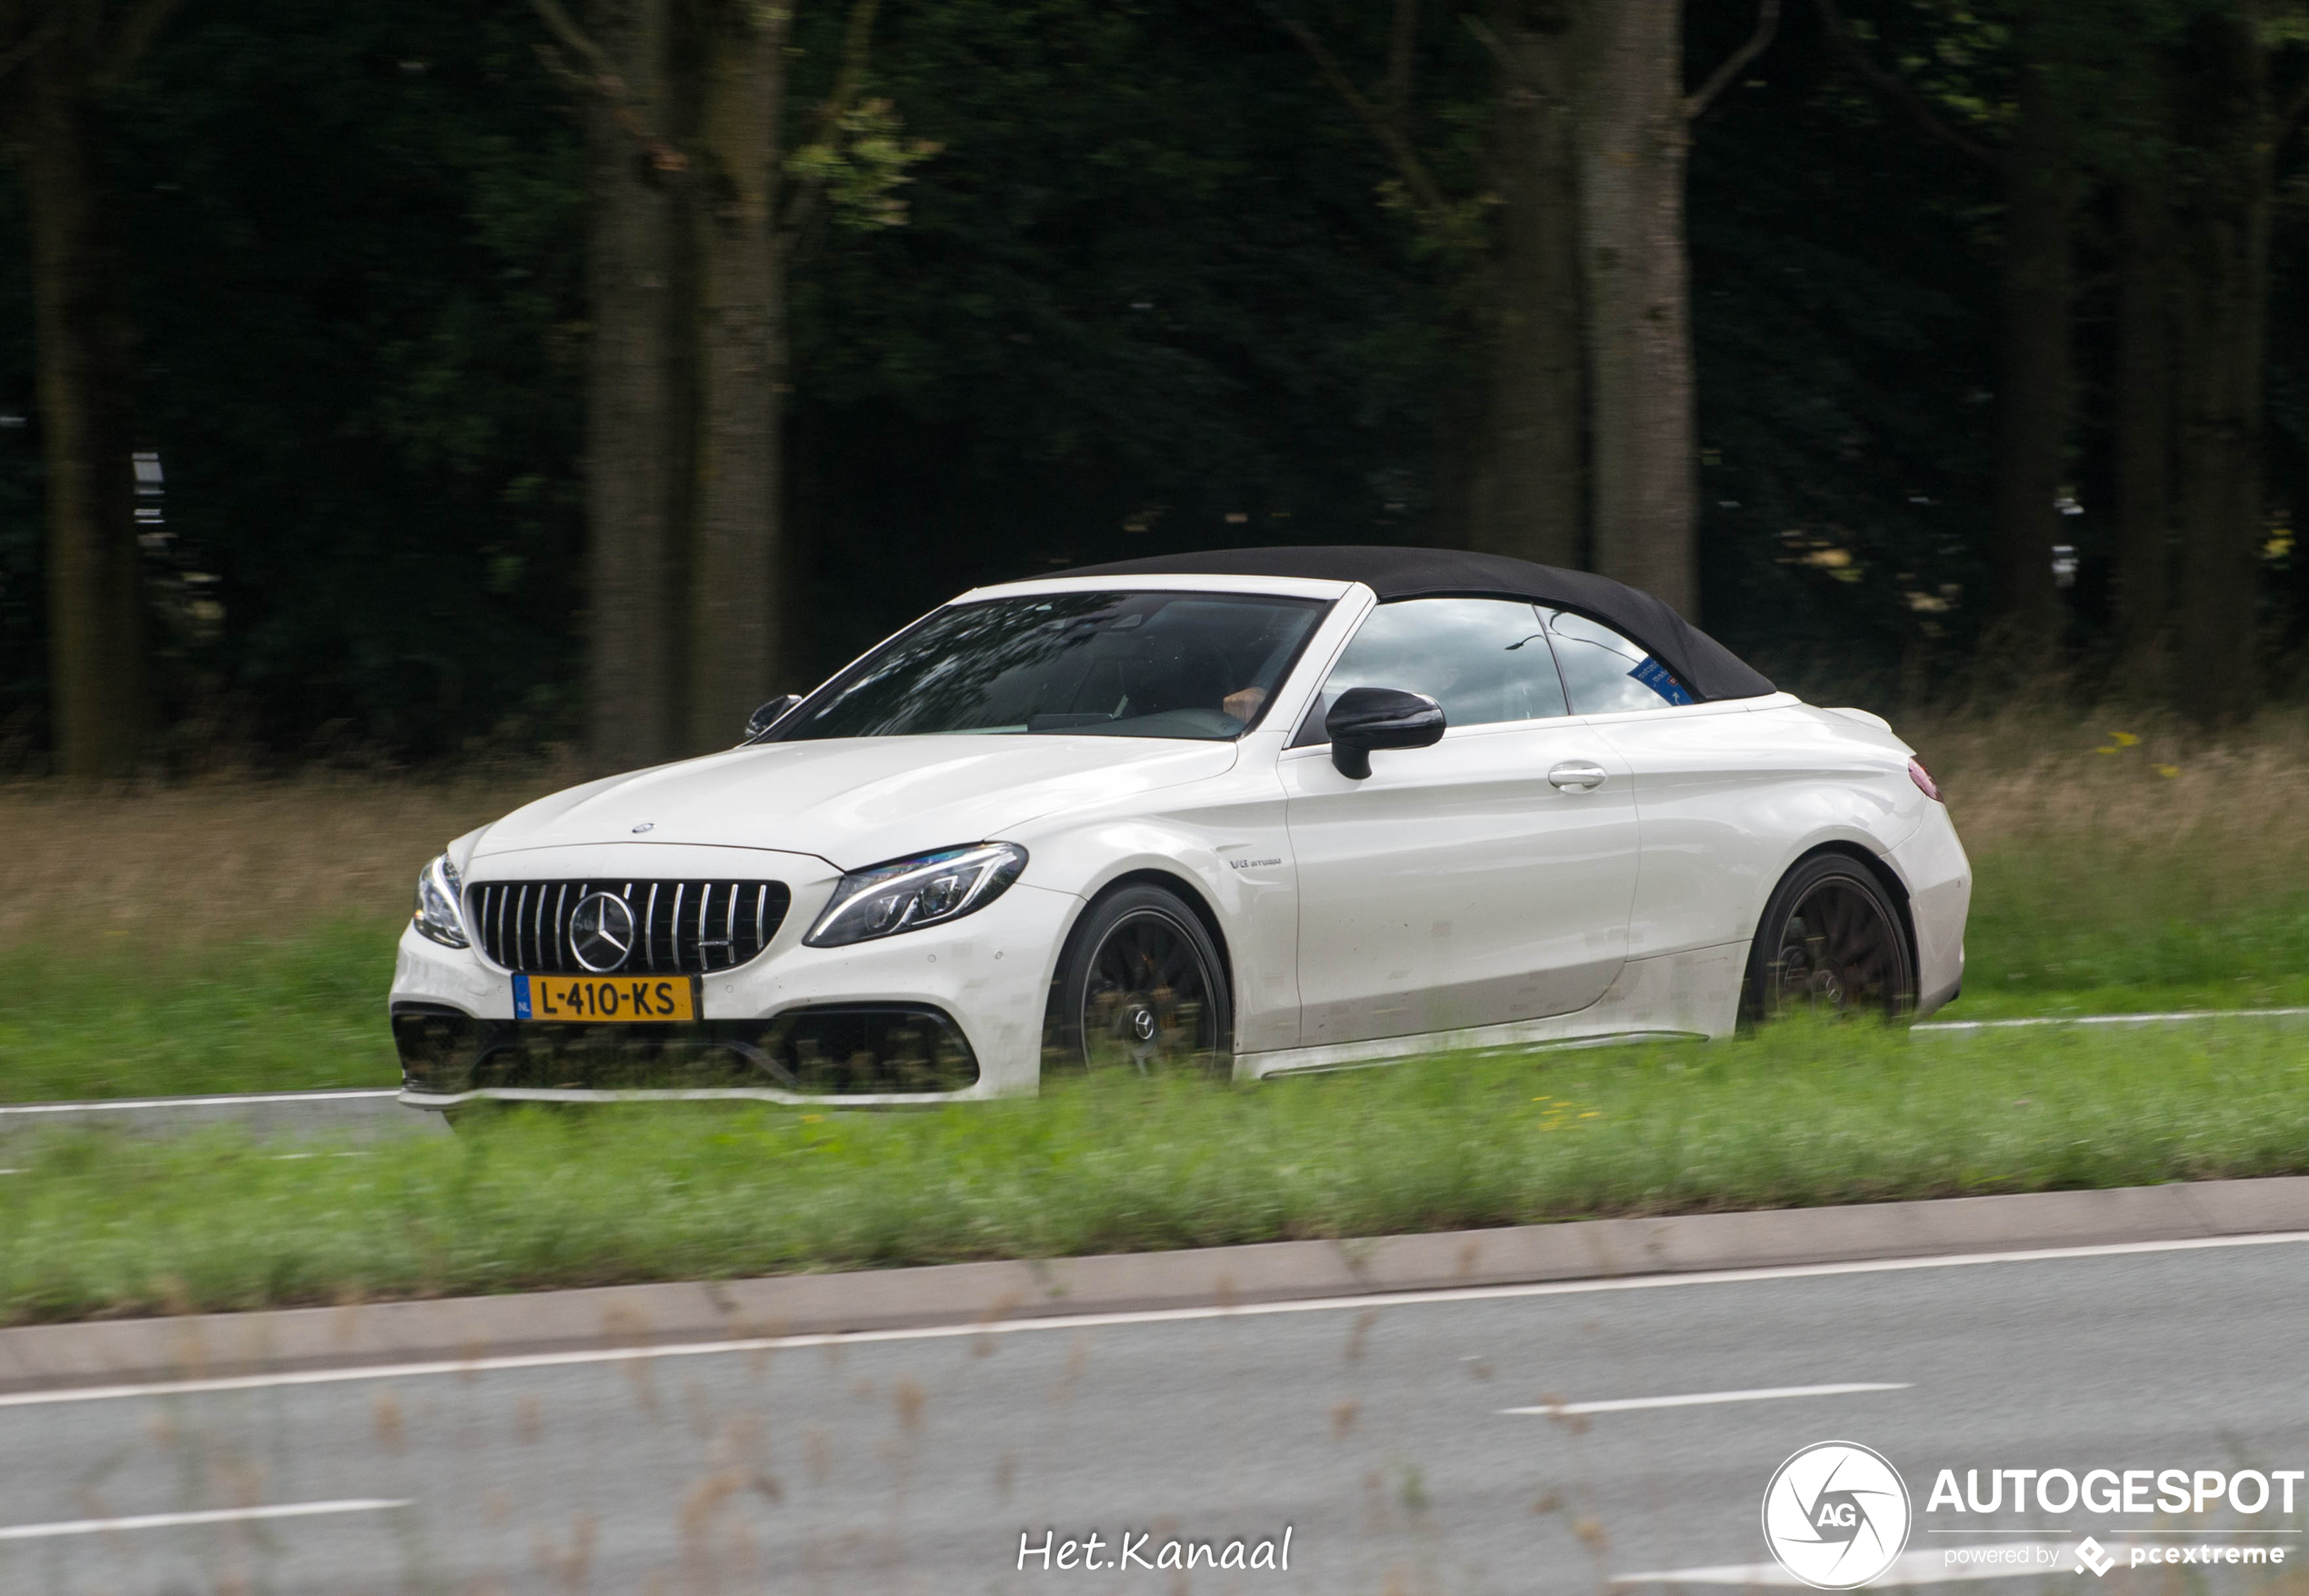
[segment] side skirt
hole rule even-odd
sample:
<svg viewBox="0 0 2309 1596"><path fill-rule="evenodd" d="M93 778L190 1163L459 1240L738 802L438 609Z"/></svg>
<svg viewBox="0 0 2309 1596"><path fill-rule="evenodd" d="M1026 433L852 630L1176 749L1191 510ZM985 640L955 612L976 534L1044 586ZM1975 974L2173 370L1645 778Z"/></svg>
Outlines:
<svg viewBox="0 0 2309 1596"><path fill-rule="evenodd" d="M1628 961L1602 998L1580 1011L1533 1020L1455 1030L1237 1055L1234 1074L1236 1081L1384 1064L1435 1052L1524 1048L1617 1045L1654 1040L1702 1040L1728 1035L1735 1029L1741 982L1749 944L1739 943Z"/></svg>

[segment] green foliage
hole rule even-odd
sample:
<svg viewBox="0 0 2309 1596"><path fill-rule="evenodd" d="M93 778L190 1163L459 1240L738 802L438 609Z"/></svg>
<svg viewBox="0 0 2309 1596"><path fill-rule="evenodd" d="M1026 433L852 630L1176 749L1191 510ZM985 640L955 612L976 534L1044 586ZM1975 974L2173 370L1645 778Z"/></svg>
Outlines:
<svg viewBox="0 0 2309 1596"><path fill-rule="evenodd" d="M174 654L161 682L169 718L195 717L193 740L227 737L295 753L352 738L429 753L524 713L555 716L574 675L583 270L576 128L534 55L526 11L437 3L315 9L268 0L234 0L185 11L112 105L113 160L125 202L145 364L141 430L167 469L166 517L184 566L221 575L224 623L215 643ZM20 211L13 191L0 212L0 394L31 407ZM0 433L0 564L16 542L30 450ZM32 688L32 665L11 663L6 678Z"/></svg>
<svg viewBox="0 0 2309 1596"><path fill-rule="evenodd" d="M791 170L827 197L794 285L790 503L817 664L830 666L960 586L1079 561L1262 541L1415 541L1449 534L1433 520L1482 358L1469 344L1491 198L1492 58L1449 6L1420 9L1408 136L1454 211L1445 249L1374 137L1268 8L1202 0L885 0L856 91L830 127L812 121L848 64L847 6L812 2L795 13ZM221 575L222 626L171 642L163 686L188 757L224 741L296 755L358 744L442 756L477 737L568 735L582 680L583 148L571 89L540 65L541 25L525 7L212 0L181 12L112 109L145 358L142 431L165 461L179 565ZM1983 592L2001 187L1991 169L1926 136L1836 55L1810 7L1790 6L1774 45L1695 127L1689 202L1700 396L1706 624L1795 681L1924 681L1967 665ZM2215 0L1847 1L1875 57L1969 137L2000 141L2026 15L2054 57L2096 181L2155 155L2154 52ZM0 195L0 413L35 420L0 432L0 763L38 746L45 683L37 454L20 198ZM2309 498L2300 190L2275 214L2269 461L2278 506ZM1292 8L1376 98L1393 8L1366 0L1303 0ZM2090 438L2080 464L2081 632L2100 626L2108 494L2104 445ZM1690 0L1686 81L1699 82L1754 25L1753 0ZM2309 620L2309 561L2271 564L2272 594L2298 640ZM2104 313L2087 294L2085 377L2099 381ZM2086 284L2105 275L2107 231L2087 214ZM2287 41L2299 5L2263 11Z"/></svg>
<svg viewBox="0 0 2309 1596"><path fill-rule="evenodd" d="M0 183L0 769L16 765L44 739L47 675L42 502L44 476L37 431L30 424L35 414L28 255L21 242L24 225L21 186Z"/></svg>
<svg viewBox="0 0 2309 1596"><path fill-rule="evenodd" d="M795 304L796 531L821 552L815 616L820 658L834 663L965 584L1079 561L1226 544L1414 537L1426 490L1443 305L1423 267L1406 264L1399 224L1372 201L1386 168L1291 39L1250 7L983 2L887 6L877 25L873 83L942 154L914 170L907 226L832 236L798 281ZM834 47L830 24L806 60L822 63Z"/></svg>
<svg viewBox="0 0 2309 1596"><path fill-rule="evenodd" d="M1989 519L1995 284L1994 240L1984 224L2000 195L1994 174L1947 145L1929 139L1854 77L1817 31L1794 26L1695 128L1688 199L1699 396L1705 625L1801 692L1815 684L1846 701L1888 703L1900 668L1959 663L1973 642L1972 608L1987 585L1980 534ZM1728 7L1694 8L1687 78L1734 48L1752 20Z"/></svg>
<svg viewBox="0 0 2309 1596"><path fill-rule="evenodd" d="M941 146L933 141L901 136L902 120L889 99L867 98L835 117L831 136L808 144L789 157L786 170L795 180L822 185L845 224L862 229L903 226L907 219L906 204L896 191L913 181L908 169L937 154Z"/></svg>

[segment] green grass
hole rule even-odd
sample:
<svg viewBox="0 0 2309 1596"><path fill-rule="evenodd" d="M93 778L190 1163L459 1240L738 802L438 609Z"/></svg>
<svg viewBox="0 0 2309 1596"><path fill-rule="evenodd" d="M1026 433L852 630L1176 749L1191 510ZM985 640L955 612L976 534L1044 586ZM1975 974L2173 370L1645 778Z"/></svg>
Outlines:
<svg viewBox="0 0 2309 1596"><path fill-rule="evenodd" d="M351 1156L294 1159L225 1135L135 1143L80 1132L11 1152L21 1172L0 1179L0 1320L215 1309L1475 1227L1589 1216L1808 1205L2309 1172L2309 1031L2245 1022L2118 1035L2044 1032L1914 1039L1872 1027L1787 1027L1758 1042L1434 1061L1242 1090L1189 1082L1075 1081L1035 1100L882 1114L631 1108L577 1113L508 1112L455 1138L386 1143Z"/></svg>
<svg viewBox="0 0 2309 1596"><path fill-rule="evenodd" d="M2006 848L1980 857L1967 936L1968 963L1964 994L1945 1018L2309 1005L2309 884L2283 863L2250 883L2224 883L2210 893L2200 851L2178 848L2129 859L2092 848L2065 853L2056 838L2035 849Z"/></svg>
<svg viewBox="0 0 2309 1596"><path fill-rule="evenodd" d="M155 953L99 938L93 953L19 947L9 955L7 994L0 999L0 1101L29 1101L399 1084L399 1069L385 1015L398 925L339 920L315 924L294 939L242 942L199 953L169 947Z"/></svg>

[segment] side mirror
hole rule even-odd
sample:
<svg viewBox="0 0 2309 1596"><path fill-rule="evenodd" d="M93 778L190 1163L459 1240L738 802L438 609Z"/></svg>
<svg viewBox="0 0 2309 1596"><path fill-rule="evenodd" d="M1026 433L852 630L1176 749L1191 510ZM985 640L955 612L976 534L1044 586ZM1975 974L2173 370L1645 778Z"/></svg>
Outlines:
<svg viewBox="0 0 2309 1596"><path fill-rule="evenodd" d="M1363 780L1371 776L1369 752L1378 749L1404 749L1431 746L1439 741L1446 729L1446 715L1435 700L1424 694L1386 688L1359 687L1347 690L1327 712L1324 723L1335 769L1349 779Z"/></svg>
<svg viewBox="0 0 2309 1596"><path fill-rule="evenodd" d="M766 732L802 701L802 694L787 694L764 703L754 711L745 726L745 740L749 741Z"/></svg>

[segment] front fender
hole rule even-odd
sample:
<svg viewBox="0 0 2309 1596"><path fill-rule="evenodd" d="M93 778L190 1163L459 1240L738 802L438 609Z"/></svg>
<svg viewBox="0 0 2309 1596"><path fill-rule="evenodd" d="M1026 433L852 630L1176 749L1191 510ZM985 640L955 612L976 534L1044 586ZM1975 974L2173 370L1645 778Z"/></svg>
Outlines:
<svg viewBox="0 0 2309 1596"><path fill-rule="evenodd" d="M1237 1051L1253 1052L1298 1045L1296 879L1279 796L1269 803L1217 806L1186 814L1108 818L1035 835L1013 836L1029 850L1033 879L1046 889L1069 893L1077 901L1072 922L1105 891L1129 878L1163 877L1194 893L1216 923L1234 999Z"/></svg>

